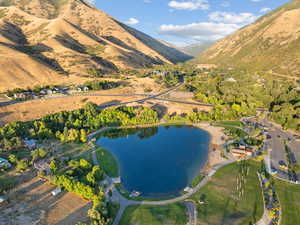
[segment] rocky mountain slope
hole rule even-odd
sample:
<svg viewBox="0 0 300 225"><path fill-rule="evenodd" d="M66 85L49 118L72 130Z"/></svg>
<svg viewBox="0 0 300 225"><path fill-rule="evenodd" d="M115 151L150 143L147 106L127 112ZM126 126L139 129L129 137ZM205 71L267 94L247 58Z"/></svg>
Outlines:
<svg viewBox="0 0 300 225"><path fill-rule="evenodd" d="M51 83L68 82L70 77L98 75L104 73L115 71L119 69L144 68L154 64L173 63L188 60L189 56L117 21L105 13L87 4L82 0L0 0L0 91L21 87Z"/></svg>
<svg viewBox="0 0 300 225"><path fill-rule="evenodd" d="M300 76L300 0L293 0L287 4L268 14L260 18L254 23L243 28L231 35L219 41L204 53L203 53L197 61L204 63L210 63L243 67L251 70L260 71L267 71L271 70L274 72L287 75Z"/></svg>

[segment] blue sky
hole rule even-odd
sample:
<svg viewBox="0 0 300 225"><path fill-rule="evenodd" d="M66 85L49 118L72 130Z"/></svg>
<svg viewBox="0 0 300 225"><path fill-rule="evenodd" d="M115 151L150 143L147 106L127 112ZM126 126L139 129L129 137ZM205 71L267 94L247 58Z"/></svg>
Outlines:
<svg viewBox="0 0 300 225"><path fill-rule="evenodd" d="M95 6L109 14L118 20L127 24L156 38L164 40L177 45L186 45L200 42L213 41L225 36L233 32L239 28L247 24L252 22L260 16L267 13L281 5L290 1L288 0L85 0L92 1Z"/></svg>

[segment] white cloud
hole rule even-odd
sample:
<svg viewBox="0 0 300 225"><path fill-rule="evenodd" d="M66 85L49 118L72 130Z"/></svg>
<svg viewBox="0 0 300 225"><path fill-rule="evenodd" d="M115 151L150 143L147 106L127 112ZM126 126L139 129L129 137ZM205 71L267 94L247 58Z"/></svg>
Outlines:
<svg viewBox="0 0 300 225"><path fill-rule="evenodd" d="M97 1L95 0L86 0L84 1L90 4L93 4Z"/></svg>
<svg viewBox="0 0 300 225"><path fill-rule="evenodd" d="M245 23L250 23L256 20L257 18L257 16L256 16L251 13L238 13L240 14L224 12L217 11L215 12L211 12L213 13L209 14L209 18L210 20L219 22L228 23L240 24Z"/></svg>
<svg viewBox="0 0 300 225"><path fill-rule="evenodd" d="M230 6L230 2L226 1L224 3L223 1L220 5L220 6L225 7L225 8Z"/></svg>
<svg viewBox="0 0 300 225"><path fill-rule="evenodd" d="M171 0L168 5L172 8L178 10L188 10L192 11L193 10L205 10L209 9L210 5L209 6L208 0L195 0L185 1L181 1Z"/></svg>
<svg viewBox="0 0 300 225"><path fill-rule="evenodd" d="M172 25L174 24L166 25L161 25L159 31L160 34L169 35L178 37L182 38L191 39L198 41L213 41L228 35L240 28L240 26L236 24L215 23L213 22L202 22L200 23L195 23L183 25Z"/></svg>
<svg viewBox="0 0 300 225"><path fill-rule="evenodd" d="M134 18L129 18L129 20L125 22L126 24L133 25L138 24L140 21L138 19Z"/></svg>
<svg viewBox="0 0 300 225"><path fill-rule="evenodd" d="M262 13L265 13L271 11L271 8L263 8L259 11Z"/></svg>
<svg viewBox="0 0 300 225"><path fill-rule="evenodd" d="M253 2L261 2L263 0L250 0Z"/></svg>
<svg viewBox="0 0 300 225"><path fill-rule="evenodd" d="M144 0L144 3L152 3L152 0Z"/></svg>

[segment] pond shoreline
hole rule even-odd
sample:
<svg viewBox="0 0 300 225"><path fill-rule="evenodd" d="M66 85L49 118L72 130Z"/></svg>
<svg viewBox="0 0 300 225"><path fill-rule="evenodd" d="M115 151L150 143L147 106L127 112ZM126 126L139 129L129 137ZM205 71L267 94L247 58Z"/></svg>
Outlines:
<svg viewBox="0 0 300 225"><path fill-rule="evenodd" d="M209 123L195 123L177 122L169 123L163 122L154 124L132 125L128 126L110 127L105 127L94 132L89 135L87 139L91 140L100 135L101 133L111 129L121 129L142 128L146 128L164 126L191 126L205 131L209 133L210 139L210 143L208 149L208 158L205 164L199 172L197 176L201 175L206 174L214 167L225 162L227 159L223 158L221 155L222 150L225 143L225 138L226 136L223 131L223 128L212 125Z"/></svg>

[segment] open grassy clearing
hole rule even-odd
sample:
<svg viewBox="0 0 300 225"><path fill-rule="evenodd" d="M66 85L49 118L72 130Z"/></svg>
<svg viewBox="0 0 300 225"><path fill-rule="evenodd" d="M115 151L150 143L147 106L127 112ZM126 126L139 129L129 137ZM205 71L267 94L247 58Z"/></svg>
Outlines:
<svg viewBox="0 0 300 225"><path fill-rule="evenodd" d="M220 121L222 122L218 122L214 125L219 126L232 126L239 127L243 128L244 126L244 124L242 122L238 121Z"/></svg>
<svg viewBox="0 0 300 225"><path fill-rule="evenodd" d="M280 202L282 210L282 218L281 225L293 225L300 224L300 186L277 180L275 183L276 191L278 195Z"/></svg>
<svg viewBox="0 0 300 225"><path fill-rule="evenodd" d="M259 163L252 161L247 161L245 162L240 162L228 165L218 171L212 178L207 185L206 185L197 193L190 198L197 203L198 216L199 224L209 224L213 225L218 224L232 224L247 225L251 222L253 223L259 220L263 213L263 203L262 192L259 183L258 177L256 172L260 167ZM237 187L237 177L240 177L239 180L242 184L238 192ZM244 167L244 179L241 175L241 171ZM239 193L243 192L242 196L239 200ZM199 200L204 201L204 205L199 203ZM242 164L246 162L246 166ZM248 175L246 174L249 169Z"/></svg>
<svg viewBox="0 0 300 225"><path fill-rule="evenodd" d="M46 140L42 142L41 143L42 147L49 153L54 156L57 157L62 157L71 159L71 158L76 160L77 159L84 158L92 163L91 158L92 160L90 150L91 150L91 146L85 143L62 143L56 140Z"/></svg>
<svg viewBox="0 0 300 225"><path fill-rule="evenodd" d="M101 166L104 170L107 175L111 177L118 177L119 175L119 168L118 163L115 157L108 151L102 148L98 147L96 152L97 158Z"/></svg>
<svg viewBox="0 0 300 225"><path fill-rule="evenodd" d="M195 188L204 178L205 177L201 174L200 174L196 176L193 180L190 186L193 188Z"/></svg>
<svg viewBox="0 0 300 225"><path fill-rule="evenodd" d="M186 225L188 220L187 211L185 206L181 203L172 204L163 206L129 206L125 211L119 224L120 225Z"/></svg>

